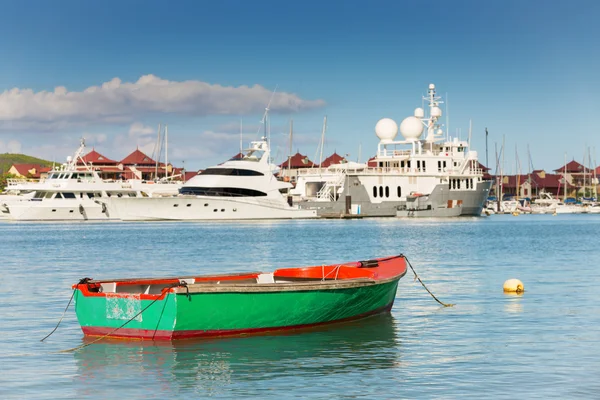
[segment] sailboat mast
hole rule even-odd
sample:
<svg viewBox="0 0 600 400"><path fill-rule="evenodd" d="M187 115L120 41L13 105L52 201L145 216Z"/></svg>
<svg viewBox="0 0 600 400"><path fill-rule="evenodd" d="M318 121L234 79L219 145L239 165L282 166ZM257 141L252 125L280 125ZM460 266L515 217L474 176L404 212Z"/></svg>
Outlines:
<svg viewBox="0 0 600 400"><path fill-rule="evenodd" d="M324 117L321 140L320 149L319 168L321 168L322 163L323 159L323 155L324 139L326 130L327 120L327 116Z"/></svg>
<svg viewBox="0 0 600 400"><path fill-rule="evenodd" d="M502 161L501 174L502 182L503 180L504 167L505 155L505 135L503 135L502 154ZM503 191L503 182L502 183L502 193ZM502 199L502 196L501 197Z"/></svg>
<svg viewBox="0 0 600 400"><path fill-rule="evenodd" d="M168 178L168 125L165 125L165 178Z"/></svg>
<svg viewBox="0 0 600 400"><path fill-rule="evenodd" d="M486 126L485 130L486 146L486 167L488 167L489 169L488 158L488 130Z"/></svg>
<svg viewBox="0 0 600 400"><path fill-rule="evenodd" d="M159 178L158 177L158 161L160 157L161 147L161 124L160 122L158 126L157 139L157 144L156 149L157 149L156 153L155 170L155 179Z"/></svg>
<svg viewBox="0 0 600 400"><path fill-rule="evenodd" d="M565 161L564 168L564 187L563 192L564 194L563 199L563 203L566 199L567 195L567 175L566 177L567 170L566 163L567 165L566 159L567 161L566 153L565 151L564 156L564 163Z"/></svg>
<svg viewBox="0 0 600 400"><path fill-rule="evenodd" d="M291 174L291 162L293 143L293 119L290 119L290 124L289 141L289 145L288 164L288 174L292 175Z"/></svg>

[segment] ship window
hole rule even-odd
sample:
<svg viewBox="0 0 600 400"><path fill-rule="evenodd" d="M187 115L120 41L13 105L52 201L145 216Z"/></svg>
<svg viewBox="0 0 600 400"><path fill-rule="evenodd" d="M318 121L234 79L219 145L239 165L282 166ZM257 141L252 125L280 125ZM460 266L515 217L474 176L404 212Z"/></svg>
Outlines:
<svg viewBox="0 0 600 400"><path fill-rule="evenodd" d="M186 207L191 207L191 204L187 204Z"/></svg>
<svg viewBox="0 0 600 400"><path fill-rule="evenodd" d="M383 188L381 185L379 188L379 197L383 197Z"/></svg>
<svg viewBox="0 0 600 400"><path fill-rule="evenodd" d="M419 169L420 171L421 167L421 161L419 160L417 160L417 169Z"/></svg>
<svg viewBox="0 0 600 400"><path fill-rule="evenodd" d="M404 168L405 164L404 160L403 162L402 160L400 164L401 168Z"/></svg>
<svg viewBox="0 0 600 400"><path fill-rule="evenodd" d="M461 180L459 180L461 179L457 180L457 188L460 189L461 187Z"/></svg>
<svg viewBox="0 0 600 400"><path fill-rule="evenodd" d="M407 162L407 167L410 168L411 166L411 161L407 161L406 164Z"/></svg>
<svg viewBox="0 0 600 400"><path fill-rule="evenodd" d="M399 185L397 188L397 195L400 199L401 195L401 188Z"/></svg>
<svg viewBox="0 0 600 400"><path fill-rule="evenodd" d="M63 192L63 197L66 199L75 199L76 197L74 193L69 192L65 192L64 194Z"/></svg>
<svg viewBox="0 0 600 400"><path fill-rule="evenodd" d="M174 204L173 207L177 207L180 205L178 204Z"/></svg>
<svg viewBox="0 0 600 400"><path fill-rule="evenodd" d="M424 159L422 162L422 167L423 171L426 171L426 163Z"/></svg>
<svg viewBox="0 0 600 400"><path fill-rule="evenodd" d="M385 189L385 194L386 198L389 198L389 186L386 186Z"/></svg>
<svg viewBox="0 0 600 400"><path fill-rule="evenodd" d="M221 209L221 212L224 212L225 210L226 209Z"/></svg>
<svg viewBox="0 0 600 400"><path fill-rule="evenodd" d="M443 167L444 169L448 166L447 165L446 161L443 161Z"/></svg>
<svg viewBox="0 0 600 400"><path fill-rule="evenodd" d="M232 168L209 168L198 174L201 175L217 175L240 176L263 176L264 174L260 172L252 170Z"/></svg>
<svg viewBox="0 0 600 400"><path fill-rule="evenodd" d="M204 206L206 207L210 204L207 203L205 203Z"/></svg>
<svg viewBox="0 0 600 400"><path fill-rule="evenodd" d="M377 196L377 187L375 186L373 186L373 197L376 198Z"/></svg>
<svg viewBox="0 0 600 400"><path fill-rule="evenodd" d="M220 187L182 187L180 190L180 194L185 195L199 195L204 196L227 197L256 197L267 196L267 194L258 190L242 188Z"/></svg>

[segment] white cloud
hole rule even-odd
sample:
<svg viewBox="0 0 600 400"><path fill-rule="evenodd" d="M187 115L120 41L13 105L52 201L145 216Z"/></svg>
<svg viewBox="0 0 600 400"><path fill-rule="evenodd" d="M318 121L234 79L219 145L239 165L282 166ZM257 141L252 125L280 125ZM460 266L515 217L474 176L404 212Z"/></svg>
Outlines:
<svg viewBox="0 0 600 400"><path fill-rule="evenodd" d="M118 156L124 157L134 151L136 147L141 151L152 157L155 151L157 135L157 128L147 126L140 122L135 122L130 125L128 132L124 134L115 135L113 148L120 150L121 154Z"/></svg>
<svg viewBox="0 0 600 400"><path fill-rule="evenodd" d="M0 153L21 153L22 146L20 142L15 140L11 140L6 143L6 144L2 141L0 141Z"/></svg>
<svg viewBox="0 0 600 400"><path fill-rule="evenodd" d="M80 126L97 123L129 123L141 116L148 114L172 113L189 116L262 114L272 96L270 108L273 113L295 112L325 106L324 100L304 100L292 93L278 92L273 95L271 91L259 85L232 87L192 80L186 81L169 81L150 74L142 76L135 82L122 82L119 78L115 78L98 86L92 86L82 91L69 91L63 86L56 87L54 91L43 91L35 92L30 89L13 88L0 94L0 129L11 129L15 130L34 129L53 130L73 126Z"/></svg>
<svg viewBox="0 0 600 400"><path fill-rule="evenodd" d="M82 134L82 137L86 140L86 145L91 146L95 146L100 145L106 142L108 138L107 134L101 133L90 133L86 132Z"/></svg>

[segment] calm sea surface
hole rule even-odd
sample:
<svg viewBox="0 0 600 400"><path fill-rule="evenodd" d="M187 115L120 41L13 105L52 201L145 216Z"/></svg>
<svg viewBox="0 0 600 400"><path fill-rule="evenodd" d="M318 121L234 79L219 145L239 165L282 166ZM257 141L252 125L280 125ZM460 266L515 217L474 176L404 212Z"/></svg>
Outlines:
<svg viewBox="0 0 600 400"><path fill-rule="evenodd" d="M32 224L0 222L0 399L117 398L196 398L200 397L321 398L357 397L370 398L600 398L600 216L569 216L504 216L451 220L332 220L238 223L108 223ZM71 295L71 285L83 277L109 278L248 271L365 259L404 252L431 291L443 301L457 304L452 308L441 308L409 273L401 280L392 314L303 333L167 343L113 341L97 343L71 354L58 352L85 343L71 307L57 331L43 343L39 341L55 327ZM523 281L527 292L522 296L504 295L502 289L504 280L515 277Z"/></svg>

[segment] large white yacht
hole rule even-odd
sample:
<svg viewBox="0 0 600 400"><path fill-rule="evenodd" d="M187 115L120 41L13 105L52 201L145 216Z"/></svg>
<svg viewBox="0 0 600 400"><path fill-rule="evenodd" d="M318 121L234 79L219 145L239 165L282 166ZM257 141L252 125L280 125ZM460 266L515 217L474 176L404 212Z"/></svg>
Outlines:
<svg viewBox="0 0 600 400"><path fill-rule="evenodd" d="M261 140L252 142L242 158L230 160L222 164L208 168L185 183L176 196L156 198L147 198L113 197L103 200L111 214L117 215L123 220L229 220L313 218L318 216L315 210L303 210L289 204L285 196L292 187L291 183L280 180L274 176L276 166L270 163L270 152L268 140L264 136Z"/></svg>
<svg viewBox="0 0 600 400"><path fill-rule="evenodd" d="M437 122L442 115L440 96L436 96L435 85L431 84L426 99L429 104L428 117L422 108L417 108L412 116L404 119L399 127L404 140L396 140L398 125L393 119L383 118L376 125L375 130L379 141L377 155L367 164L342 164L326 169L315 168L299 171L296 188L292 192L294 199L302 208L317 210L320 216L359 214L363 216L436 217L452 217L462 215L481 215L492 181L484 180L476 152L469 149L469 142L446 136ZM427 137L421 138L425 129Z"/></svg>
<svg viewBox="0 0 600 400"><path fill-rule="evenodd" d="M24 180L12 180L8 182L8 189L13 191L34 192L33 197L19 196L4 200L0 205L0 211L7 219L35 221L86 220L102 220L119 219L116 215L110 213L101 200L113 197L149 197L176 194L183 182L171 181L144 181L136 179L122 180L103 180L95 169L84 161L82 155L85 148L85 143L83 139L80 146L72 157L68 157L66 163L50 171L47 178L36 182L32 182ZM79 159L83 165L78 165Z"/></svg>

